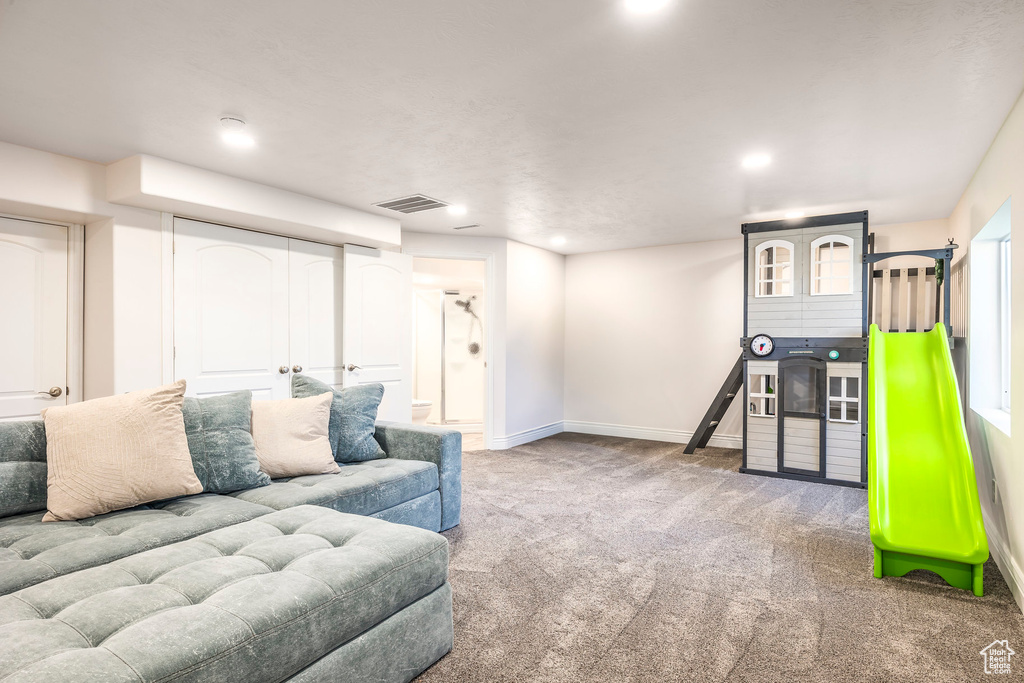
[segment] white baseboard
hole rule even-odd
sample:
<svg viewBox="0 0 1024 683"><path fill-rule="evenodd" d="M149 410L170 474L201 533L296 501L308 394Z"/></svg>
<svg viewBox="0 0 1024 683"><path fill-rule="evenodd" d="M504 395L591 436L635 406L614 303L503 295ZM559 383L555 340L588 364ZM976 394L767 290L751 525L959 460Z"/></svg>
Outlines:
<svg viewBox="0 0 1024 683"><path fill-rule="evenodd" d="M564 431L563 422L560 421L532 429L519 432L505 436L493 436L490 448L493 450L501 450L510 448L560 433Z"/></svg>
<svg viewBox="0 0 1024 683"><path fill-rule="evenodd" d="M693 432L658 428L640 427L602 423L566 420L564 424L564 432L574 432L587 434L611 436L677 443L686 443L693 437ZM742 435L714 434L707 445L715 447L738 449L742 448Z"/></svg>
<svg viewBox="0 0 1024 683"><path fill-rule="evenodd" d="M692 438L693 432L686 431L591 422L566 420L505 436L495 436L492 440L491 449L500 451L563 432L574 432L578 433L650 440L674 443L686 443ZM742 435L715 434L710 438L709 445L715 447L738 449L742 448Z"/></svg>
<svg viewBox="0 0 1024 683"><path fill-rule="evenodd" d="M1007 543L1000 533L994 528L986 523L986 529L991 553L1017 604L1018 608L1024 611L1024 573L1011 554Z"/></svg>

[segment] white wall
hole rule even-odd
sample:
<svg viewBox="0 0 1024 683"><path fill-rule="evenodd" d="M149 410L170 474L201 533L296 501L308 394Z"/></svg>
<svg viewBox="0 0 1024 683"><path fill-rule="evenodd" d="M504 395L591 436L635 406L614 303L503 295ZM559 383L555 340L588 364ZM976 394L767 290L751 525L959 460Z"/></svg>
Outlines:
<svg viewBox="0 0 1024 683"><path fill-rule="evenodd" d="M566 266L565 418L567 431L581 431L685 442L696 427L739 356L742 332L743 240L736 239L568 256ZM742 430L740 402L736 400L717 430L712 445L739 447Z"/></svg>
<svg viewBox="0 0 1024 683"><path fill-rule="evenodd" d="M105 166L0 142L0 212L27 217L71 222L86 225L84 391L85 399L158 385L162 378L161 351L162 334L160 300L161 282L160 213L115 205L105 201Z"/></svg>
<svg viewBox="0 0 1024 683"><path fill-rule="evenodd" d="M506 433L510 440L529 438L534 434L560 431L564 415L566 300L565 296L566 258L562 255L510 240L508 247L507 356Z"/></svg>
<svg viewBox="0 0 1024 683"><path fill-rule="evenodd" d="M1012 273L1012 311L1011 394L1015 399L1009 436L972 410L967 410L967 424L991 549L1020 606L1024 607L1024 495L1024 415L1019 398L1024 397L1024 374L1019 366L1024 354L1024 269L1018 265L1024 263L1024 97L1014 107L947 222L951 233L964 250L1008 198L1012 198L1011 207L1012 259L1017 264ZM972 311L969 323L969 348L975 335L990 335L993 330L992 321L979 319L980 311Z"/></svg>
<svg viewBox="0 0 1024 683"><path fill-rule="evenodd" d="M875 252L884 252L941 248L946 245L948 238L954 237L947 218L898 224L871 225L870 230L875 233ZM956 257L960 256L963 252L958 250ZM911 267L918 264L912 262ZM903 267L898 265L893 267Z"/></svg>

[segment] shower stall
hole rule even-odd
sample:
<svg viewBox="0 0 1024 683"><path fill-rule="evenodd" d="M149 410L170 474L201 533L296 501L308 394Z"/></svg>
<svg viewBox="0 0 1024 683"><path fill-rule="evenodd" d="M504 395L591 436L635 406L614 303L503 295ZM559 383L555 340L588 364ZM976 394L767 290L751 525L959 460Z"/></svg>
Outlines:
<svg viewBox="0 0 1024 683"><path fill-rule="evenodd" d="M439 420L440 424L483 423L483 397L485 378L483 347L482 297L476 293L445 290L443 294L441 325L440 401Z"/></svg>
<svg viewBox="0 0 1024 683"><path fill-rule="evenodd" d="M485 411L487 341L485 334L484 264L480 262L416 258L414 262L414 406L430 406L426 420L428 424L448 425L466 433L483 431Z"/></svg>

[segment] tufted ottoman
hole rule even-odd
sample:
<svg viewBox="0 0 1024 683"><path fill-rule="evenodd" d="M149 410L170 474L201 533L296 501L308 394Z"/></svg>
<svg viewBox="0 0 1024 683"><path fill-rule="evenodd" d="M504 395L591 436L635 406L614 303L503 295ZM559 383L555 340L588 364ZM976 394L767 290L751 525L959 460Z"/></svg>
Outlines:
<svg viewBox="0 0 1024 683"><path fill-rule="evenodd" d="M157 681L409 681L451 649L453 637L450 588L447 583L448 543L442 536L425 530L313 506L299 506L55 579L0 597L0 679L6 683L24 682Z"/></svg>

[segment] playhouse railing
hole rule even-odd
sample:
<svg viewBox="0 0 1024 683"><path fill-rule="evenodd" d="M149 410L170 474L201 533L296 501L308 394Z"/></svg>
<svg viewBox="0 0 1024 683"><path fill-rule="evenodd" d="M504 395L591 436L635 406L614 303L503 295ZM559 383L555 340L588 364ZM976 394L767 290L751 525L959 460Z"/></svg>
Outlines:
<svg viewBox="0 0 1024 683"><path fill-rule="evenodd" d="M951 267L952 255L956 245L951 245L941 249L870 253L863 255L863 262L869 265L868 321L878 325L880 329L887 332L928 331L940 320L951 333L951 284L954 277ZM891 268L875 269L873 265L892 258L909 256L935 260L935 267Z"/></svg>

